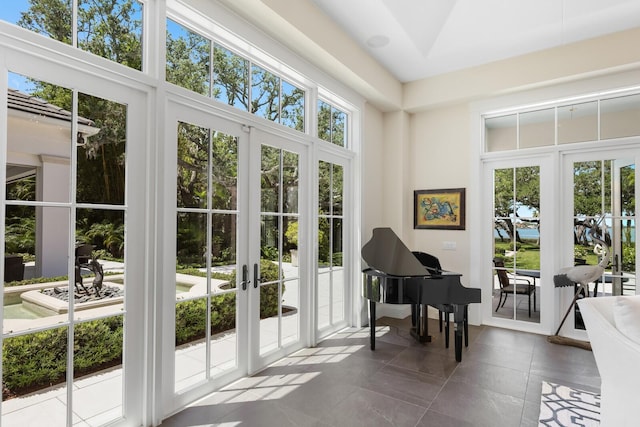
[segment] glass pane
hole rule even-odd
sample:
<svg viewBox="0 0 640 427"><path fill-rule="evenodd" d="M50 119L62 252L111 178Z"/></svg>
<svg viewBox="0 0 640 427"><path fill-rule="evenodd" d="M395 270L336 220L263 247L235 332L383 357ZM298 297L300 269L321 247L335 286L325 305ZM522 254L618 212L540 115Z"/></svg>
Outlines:
<svg viewBox="0 0 640 427"><path fill-rule="evenodd" d="M26 0L11 0L12 7L3 6L0 10L0 18L14 24L58 41L71 45L72 43L72 0L61 0L47 3L46 7L43 6L37 7Z"/></svg>
<svg viewBox="0 0 640 427"><path fill-rule="evenodd" d="M189 124L178 122L177 151L178 162L177 169L177 207L200 208L206 208L207 198L207 183L209 152L209 146L210 130Z"/></svg>
<svg viewBox="0 0 640 427"><path fill-rule="evenodd" d="M277 261L281 259L280 246L279 219L277 216L263 215L261 217L261 257L270 261Z"/></svg>
<svg viewBox="0 0 640 427"><path fill-rule="evenodd" d="M78 47L84 50L135 69L142 70L142 4L135 0L114 0L97 4L94 0L78 0ZM55 15L48 18L52 20L56 19ZM47 2L47 9L53 3Z"/></svg>
<svg viewBox="0 0 640 427"><path fill-rule="evenodd" d="M305 132L305 92L284 80L282 80L282 100L281 123L285 126L295 129L301 132Z"/></svg>
<svg viewBox="0 0 640 427"><path fill-rule="evenodd" d="M491 152L509 150L515 150L517 145L517 117L515 114L506 116L485 119L485 137L486 151Z"/></svg>
<svg viewBox="0 0 640 427"><path fill-rule="evenodd" d="M238 145L236 137L216 131L213 136L212 153L212 180L211 178L212 209L218 209L233 210L237 208L238 187L237 183L238 163Z"/></svg>
<svg viewBox="0 0 640 427"><path fill-rule="evenodd" d="M319 225L318 232L318 266L330 266L330 231L331 233L330 224L330 217L318 217L318 224Z"/></svg>
<svg viewBox="0 0 640 427"><path fill-rule="evenodd" d="M332 323L335 324L345 320L345 272L343 268L333 269L331 277L332 279L332 295L331 297L333 306L332 307Z"/></svg>
<svg viewBox="0 0 640 427"><path fill-rule="evenodd" d="M620 164L618 168L619 172L619 182L620 192L619 196L620 204L620 219L613 221L612 232L614 242L619 240L620 244L619 251L616 245L612 247L614 258L611 267L613 277L613 287L615 291L619 291L621 295L635 295L636 291L635 280L636 263L635 238L635 163L631 160L614 161L614 164ZM619 261L619 266L616 260L615 255L618 255ZM627 166L620 166L625 163Z"/></svg>
<svg viewBox="0 0 640 427"><path fill-rule="evenodd" d="M5 234L4 313L4 330L16 332L32 329L41 326L42 318L51 318L54 324L68 320L69 305L68 301L69 269L69 208L13 206L7 205L6 210Z"/></svg>
<svg viewBox="0 0 640 427"><path fill-rule="evenodd" d="M232 271L236 270L236 246L237 224L237 215L233 214L213 214L211 219L212 223L211 262L212 267L220 266L225 268L221 271Z"/></svg>
<svg viewBox="0 0 640 427"><path fill-rule="evenodd" d="M331 213L331 183L332 185L331 168L333 164L321 161L318 164L318 181L319 203L319 213L327 215Z"/></svg>
<svg viewBox="0 0 640 427"><path fill-rule="evenodd" d="M318 138L327 141L331 142L331 129L332 123L331 106L324 102L319 100L317 104L318 133Z"/></svg>
<svg viewBox="0 0 640 427"><path fill-rule="evenodd" d="M206 335L207 305L207 297L176 302L175 327L175 342L176 346L175 359L175 388L176 392L183 390L206 379L206 345L196 345L198 341L203 339Z"/></svg>
<svg viewBox="0 0 640 427"><path fill-rule="evenodd" d="M297 342L299 339L299 332L300 316L299 311L300 307L299 290L299 280L295 278L292 280L286 280L283 284L281 289L282 293L281 300L282 301L281 314L282 346L292 342Z"/></svg>
<svg viewBox="0 0 640 427"><path fill-rule="evenodd" d="M597 114L598 110L597 101L581 103L563 106L558 107L558 143L561 144L588 141L594 141L598 140L598 118Z"/></svg>
<svg viewBox="0 0 640 427"><path fill-rule="evenodd" d="M602 216L602 211L603 207L611 207L610 189L611 185L611 161L589 161L587 162L578 162L574 163L574 215L577 220L581 221L593 219Z"/></svg>
<svg viewBox="0 0 640 427"><path fill-rule="evenodd" d="M7 195L7 200L31 200L55 202L69 202L70 196L69 191L71 180L71 151L76 142L80 143L85 136L94 134L99 131L92 120L78 116L78 138L72 138L71 131L71 90L55 85L10 72L8 76L9 87L7 101L7 147L6 184L11 187Z"/></svg>
<svg viewBox="0 0 640 427"><path fill-rule="evenodd" d="M298 242L298 221L296 218L286 217L284 218L285 224L285 234L284 238L283 247L285 251L289 251L291 258L291 263L294 268L298 266L297 254Z"/></svg>
<svg viewBox="0 0 640 427"><path fill-rule="evenodd" d="M5 266L4 277L5 287L7 287L9 282L21 281L35 276L36 238L36 210L41 211L37 208L28 206L17 206L7 205L5 209L5 226L4 230L5 242ZM5 288L5 302L6 296L10 289ZM20 302L19 295L16 295L17 298L16 303ZM37 219L42 220L40 212ZM5 319L7 314L5 310Z"/></svg>
<svg viewBox="0 0 640 427"><path fill-rule="evenodd" d="M214 78L213 97L219 101L235 107L244 111L249 111L249 62L245 59L218 45L214 45Z"/></svg>
<svg viewBox="0 0 640 427"><path fill-rule="evenodd" d="M263 145L262 147L261 166L261 212L279 212L280 165L280 150L275 148Z"/></svg>
<svg viewBox="0 0 640 427"><path fill-rule="evenodd" d="M78 107L80 116L87 118L95 128L81 129L78 137L77 170L77 202L87 203L124 204L126 171L127 117L127 106L104 99L80 93L78 97Z"/></svg>
<svg viewBox="0 0 640 427"><path fill-rule="evenodd" d="M612 220L613 207L611 193L613 163L609 160L599 161L575 162L573 181L574 193L573 197L574 205L574 263L578 265L596 265L600 263L600 250L593 234L598 230L598 234L602 234L602 224L613 225L616 221ZM612 295L612 282L610 272L604 286L600 286L599 293ZM578 306L574 310L574 324L577 329L584 329L584 325ZM587 284L588 292L595 292L595 284ZM606 230L609 238L617 236L611 236L611 230ZM615 280L619 292L620 280ZM572 291L576 292L578 288L574 286Z"/></svg>
<svg viewBox="0 0 640 427"><path fill-rule="evenodd" d="M77 46L83 50L137 70L142 70L142 40L143 4L135 0L117 0L101 3L97 6L95 1L85 0L78 0L77 29ZM39 1L11 0L11 7L4 5L0 10L0 18L24 28L69 45L72 45L72 23L73 17L71 0Z"/></svg>
<svg viewBox="0 0 640 427"><path fill-rule="evenodd" d="M318 297L317 306L318 328L321 329L330 325L331 323L331 303L332 301L331 276L329 267L325 266L326 267L319 267L317 279L318 281Z"/></svg>
<svg viewBox="0 0 640 427"><path fill-rule="evenodd" d="M539 219L540 213L540 171L538 166L501 169L494 171L494 208L495 212L494 223L494 288L493 296L494 316L533 322L539 322L541 309L539 305L540 249Z"/></svg>
<svg viewBox="0 0 640 427"><path fill-rule="evenodd" d="M176 266L177 272L181 274L199 275L197 271L201 270L206 273L207 259L206 261L207 247L207 215L203 213L193 213L179 212L177 215L177 237L176 256L177 254Z"/></svg>
<svg viewBox="0 0 640 427"><path fill-rule="evenodd" d="M237 367L237 346L236 321L237 317L236 294L235 290L225 291L226 287L235 288L235 283L226 282L214 288L211 305L211 338L210 345L211 349L210 372L212 377L222 374L229 370ZM225 281L221 277L216 274L216 280ZM234 275L229 275L231 279Z"/></svg>
<svg viewBox="0 0 640 427"><path fill-rule="evenodd" d="M283 172L282 175L283 180L282 184L283 194L283 207L282 212L287 213L298 213L298 204L299 164L298 154L286 151L282 151Z"/></svg>
<svg viewBox="0 0 640 427"><path fill-rule="evenodd" d="M124 315L119 315L76 324L74 330L74 347L73 352L75 385L73 393L75 413L80 414L84 420L101 420L101 422L112 420L123 417L123 380L122 369L112 369L116 366L121 367L123 360ZM89 380L95 382L100 380L102 389L108 391L108 395L101 399L96 399L82 383L88 381L86 374L93 374ZM97 367L103 368L97 371Z"/></svg>
<svg viewBox="0 0 640 427"><path fill-rule="evenodd" d="M277 349L279 346L280 319L279 314L280 306L279 301L281 300L280 291L280 281L265 285L261 285L260 290L260 347L259 351L261 355ZM264 272L261 272L261 276L264 281Z"/></svg>
<svg viewBox="0 0 640 427"><path fill-rule="evenodd" d="M251 112L270 121L278 122L279 118L280 96L279 92L280 86L280 78L256 65L252 65L251 104Z"/></svg>
<svg viewBox="0 0 640 427"><path fill-rule="evenodd" d="M519 148L527 148L545 146L551 146L555 144L555 110L553 108L543 110L521 113L519 117Z"/></svg>
<svg viewBox="0 0 640 427"><path fill-rule="evenodd" d="M333 228L332 229L332 260L332 266L342 266L343 254L343 223L342 219L338 218L334 218L332 221Z"/></svg>
<svg viewBox="0 0 640 427"><path fill-rule="evenodd" d="M2 426L25 426L28 419L30 425L51 426L66 426L66 405L62 404L52 405L47 405L45 410L34 410L33 406L25 406L19 401L14 399L29 393L49 391L53 395L62 399L66 396L67 390L65 383L67 370L68 328L63 326L19 336L5 336L3 341L2 356L3 407Z"/></svg>
<svg viewBox="0 0 640 427"><path fill-rule="evenodd" d="M343 112L332 107L332 115L331 138L331 143L344 147L346 146L347 126L347 115Z"/></svg>
<svg viewBox="0 0 640 427"><path fill-rule="evenodd" d="M166 81L206 96L210 96L211 41L200 35L191 31L174 21L167 19L166 50Z"/></svg>
<svg viewBox="0 0 640 427"><path fill-rule="evenodd" d="M124 257L125 249L125 215L123 211L88 209L78 209L76 221L75 266L75 293L76 297L75 304L76 319L86 319L97 316L103 316L108 312L115 314L122 312L125 295ZM101 306L100 310L91 310L97 305Z"/></svg>
<svg viewBox="0 0 640 427"><path fill-rule="evenodd" d="M333 215L343 215L343 167L338 165L333 164L332 167L332 194Z"/></svg>
<svg viewBox="0 0 640 427"><path fill-rule="evenodd" d="M601 139L619 138L640 135L640 94L633 95L601 100L600 107L601 120L600 124L601 128Z"/></svg>

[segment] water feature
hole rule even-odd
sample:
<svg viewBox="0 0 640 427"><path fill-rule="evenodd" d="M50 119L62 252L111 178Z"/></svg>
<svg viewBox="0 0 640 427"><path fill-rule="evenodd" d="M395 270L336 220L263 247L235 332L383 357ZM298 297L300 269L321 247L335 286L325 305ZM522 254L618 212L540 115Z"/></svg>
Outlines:
<svg viewBox="0 0 640 427"><path fill-rule="evenodd" d="M10 304L3 307L5 319L16 319L31 320L43 317L36 312L31 310L26 307L21 303L17 303L15 304Z"/></svg>

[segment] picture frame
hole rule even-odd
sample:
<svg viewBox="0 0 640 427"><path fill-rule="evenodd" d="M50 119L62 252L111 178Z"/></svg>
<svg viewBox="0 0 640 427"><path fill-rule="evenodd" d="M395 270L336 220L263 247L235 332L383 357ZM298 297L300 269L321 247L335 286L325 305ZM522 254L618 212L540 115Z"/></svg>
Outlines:
<svg viewBox="0 0 640 427"><path fill-rule="evenodd" d="M434 229L465 230L465 225L466 208L465 205L465 188L456 188L452 189L414 190L414 229Z"/></svg>

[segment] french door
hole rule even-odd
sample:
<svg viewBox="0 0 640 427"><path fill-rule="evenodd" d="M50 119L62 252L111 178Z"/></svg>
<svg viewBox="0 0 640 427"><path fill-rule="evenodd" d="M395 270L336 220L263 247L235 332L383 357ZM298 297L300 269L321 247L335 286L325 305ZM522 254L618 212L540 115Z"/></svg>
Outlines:
<svg viewBox="0 0 640 427"><path fill-rule="evenodd" d="M490 321L498 325L515 325L526 330L535 331L544 329L548 318L552 271L551 265L553 245L553 224L550 219L551 213L552 182L550 178L550 161L547 157L500 160L487 162L485 172L486 187L492 189L491 218L491 256L484 259L491 266L492 276L490 315Z"/></svg>
<svg viewBox="0 0 640 427"><path fill-rule="evenodd" d="M148 155L145 134L145 96L142 92L55 62L6 50L3 67L2 100L3 104L1 160L5 183L2 213L4 255L2 359L3 393L1 426L5 427L29 425L70 426L82 421L92 425L115 424L133 426L142 424L145 394L141 393L146 366L142 357L149 342L144 333L148 304L145 299L145 188ZM32 392L39 393L40 399L29 398ZM7 269L9 259L15 263Z"/></svg>
<svg viewBox="0 0 640 427"><path fill-rule="evenodd" d="M638 293L636 285L637 258L636 209L635 201L638 194L636 164L639 154L637 150L609 150L565 155L563 164L564 176L563 182L567 203L564 212L563 239L566 243L565 264L606 265L601 277L589 285L589 295L584 294L578 297L587 297L617 295L634 295ZM576 329L585 329L577 306L574 310L573 324ZM604 237L604 245L593 239L593 233ZM565 301L564 307L570 305Z"/></svg>
<svg viewBox="0 0 640 427"><path fill-rule="evenodd" d="M171 195L165 205L175 213L175 217L166 219L167 237L165 247L175 247L175 266L164 266L164 277L176 277L164 283L164 311L174 312L170 322L165 322L165 354L175 354L164 361L164 379L168 385L164 394L167 414L197 397L255 371L299 348L304 337L302 323L306 290L300 272L305 271L306 235L302 232L307 226L302 188L305 184L304 172L307 164L304 146L292 140L237 123L210 112L171 102L167 112L167 148L165 185Z"/></svg>

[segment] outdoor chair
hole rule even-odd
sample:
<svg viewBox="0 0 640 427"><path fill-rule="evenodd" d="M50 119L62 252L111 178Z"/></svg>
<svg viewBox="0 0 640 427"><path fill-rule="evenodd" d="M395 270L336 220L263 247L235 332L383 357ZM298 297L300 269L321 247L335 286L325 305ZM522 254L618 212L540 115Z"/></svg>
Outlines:
<svg viewBox="0 0 640 427"><path fill-rule="evenodd" d="M531 318L531 300L532 294L534 303L533 307L536 312L536 291L535 284L532 284L530 280L516 276L507 272L503 260L499 258L494 258L493 261L496 273L499 279L500 291L499 300L495 312L497 312L499 308L503 307L509 295L514 295L514 305L515 303L515 296L520 295L527 295L528 299L528 314Z"/></svg>

